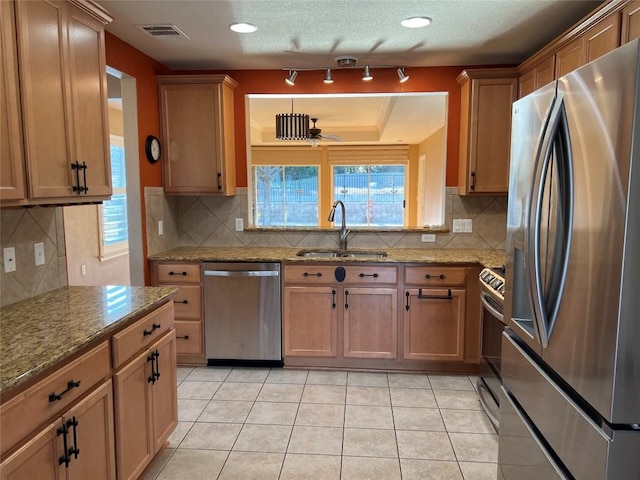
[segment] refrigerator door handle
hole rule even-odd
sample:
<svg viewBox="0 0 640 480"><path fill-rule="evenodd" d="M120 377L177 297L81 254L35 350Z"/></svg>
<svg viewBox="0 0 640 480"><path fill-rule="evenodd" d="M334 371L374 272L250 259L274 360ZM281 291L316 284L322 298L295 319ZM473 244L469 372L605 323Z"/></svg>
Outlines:
<svg viewBox="0 0 640 480"><path fill-rule="evenodd" d="M559 95L550 115L548 133L541 146L540 152L544 154L537 173L532 194L528 233L528 241L530 256L529 280L532 288L532 299L535 321L542 347L547 348L554 329L566 280L571 240L573 217L573 163L568 125L563 96ZM542 219L543 200L547 176L554 152L556 153L558 192L558 208L557 215L558 221L551 269L550 286L545 295L543 291L541 275L541 262L540 227Z"/></svg>

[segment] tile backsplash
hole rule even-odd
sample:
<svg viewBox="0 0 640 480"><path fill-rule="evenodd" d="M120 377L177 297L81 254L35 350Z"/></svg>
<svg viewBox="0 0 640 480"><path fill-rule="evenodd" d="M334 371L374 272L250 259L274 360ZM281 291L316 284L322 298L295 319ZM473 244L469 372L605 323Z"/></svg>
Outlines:
<svg viewBox="0 0 640 480"><path fill-rule="evenodd" d="M15 247L16 259L16 272L4 273L4 256L0 254L0 306L8 305L67 285L66 259L62 211L61 207L39 207L28 209L0 209L0 240L1 248ZM34 243L44 243L45 259L45 265L35 267L34 254Z"/></svg>
<svg viewBox="0 0 640 480"><path fill-rule="evenodd" d="M327 248L337 248L337 233L328 231L316 232L277 232L235 231L235 218L242 218L246 226L248 222L247 195L246 188L239 188L237 196L229 197L165 196L161 187L146 187L145 192L147 219L147 238L149 255L180 246L268 247ZM461 249L466 248L505 249L507 196L458 196L456 187L449 187L446 192L445 221L450 233L437 233L435 243L422 243L420 232L352 232L349 238L349 246L355 248L390 248ZM453 233L453 219L473 219L473 233ZM158 223L161 219L163 224L164 235L158 235Z"/></svg>

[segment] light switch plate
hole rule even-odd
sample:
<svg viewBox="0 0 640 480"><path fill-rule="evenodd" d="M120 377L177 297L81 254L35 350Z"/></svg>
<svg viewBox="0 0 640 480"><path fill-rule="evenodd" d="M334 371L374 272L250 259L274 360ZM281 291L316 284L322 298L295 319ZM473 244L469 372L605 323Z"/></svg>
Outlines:
<svg viewBox="0 0 640 480"><path fill-rule="evenodd" d="M422 234L421 239L422 242L425 243L432 243L436 241L436 235L434 234Z"/></svg>
<svg viewBox="0 0 640 480"><path fill-rule="evenodd" d="M44 245L41 241L40 243L36 243L34 244L34 248L35 266L40 266L45 264L45 258Z"/></svg>
<svg viewBox="0 0 640 480"><path fill-rule="evenodd" d="M15 247L8 247L3 249L4 261L4 269L5 273L8 273L16 271L16 262Z"/></svg>
<svg viewBox="0 0 640 480"><path fill-rule="evenodd" d="M163 222L164 221L160 220L158 222L158 235L161 236L163 235Z"/></svg>
<svg viewBox="0 0 640 480"><path fill-rule="evenodd" d="M235 218L235 230L238 231L242 231L244 230L243 223L243 218L241 217L237 217L239 218Z"/></svg>

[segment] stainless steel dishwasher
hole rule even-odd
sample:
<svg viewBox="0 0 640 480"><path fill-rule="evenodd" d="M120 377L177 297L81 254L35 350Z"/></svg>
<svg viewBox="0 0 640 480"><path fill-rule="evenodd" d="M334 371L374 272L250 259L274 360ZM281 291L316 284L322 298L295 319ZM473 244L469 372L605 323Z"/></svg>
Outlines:
<svg viewBox="0 0 640 480"><path fill-rule="evenodd" d="M222 263L206 262L204 266L204 288L206 355L209 365L222 365L237 364L271 366L282 366L282 338L280 268L280 263Z"/></svg>

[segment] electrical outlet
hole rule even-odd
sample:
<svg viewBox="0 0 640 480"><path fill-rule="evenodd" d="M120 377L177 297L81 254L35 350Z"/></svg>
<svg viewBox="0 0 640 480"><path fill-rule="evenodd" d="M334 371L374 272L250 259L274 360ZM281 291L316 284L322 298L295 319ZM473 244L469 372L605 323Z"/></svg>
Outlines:
<svg viewBox="0 0 640 480"><path fill-rule="evenodd" d="M458 219L454 219L453 222L453 233L460 233L462 230L462 220Z"/></svg>
<svg viewBox="0 0 640 480"><path fill-rule="evenodd" d="M421 239L422 242L425 243L432 243L436 241L436 235L434 234L422 234Z"/></svg>
<svg viewBox="0 0 640 480"><path fill-rule="evenodd" d="M16 271L16 262L15 247L8 247L3 249L4 261L4 269L5 273L8 273Z"/></svg>
<svg viewBox="0 0 640 480"><path fill-rule="evenodd" d="M472 219L453 219L453 233L472 233Z"/></svg>
<svg viewBox="0 0 640 480"><path fill-rule="evenodd" d="M82 276L86 276L87 272L87 270L86 265L81 265L81 274Z"/></svg>
<svg viewBox="0 0 640 480"><path fill-rule="evenodd" d="M42 242L34 244L34 248L35 266L40 266L45 264L45 259L44 244Z"/></svg>
<svg viewBox="0 0 640 480"><path fill-rule="evenodd" d="M164 221L160 220L158 222L158 235L161 236L163 235L163 222Z"/></svg>
<svg viewBox="0 0 640 480"><path fill-rule="evenodd" d="M238 231L243 231L244 229L243 222L243 218L241 217L237 218L235 218L235 230Z"/></svg>

